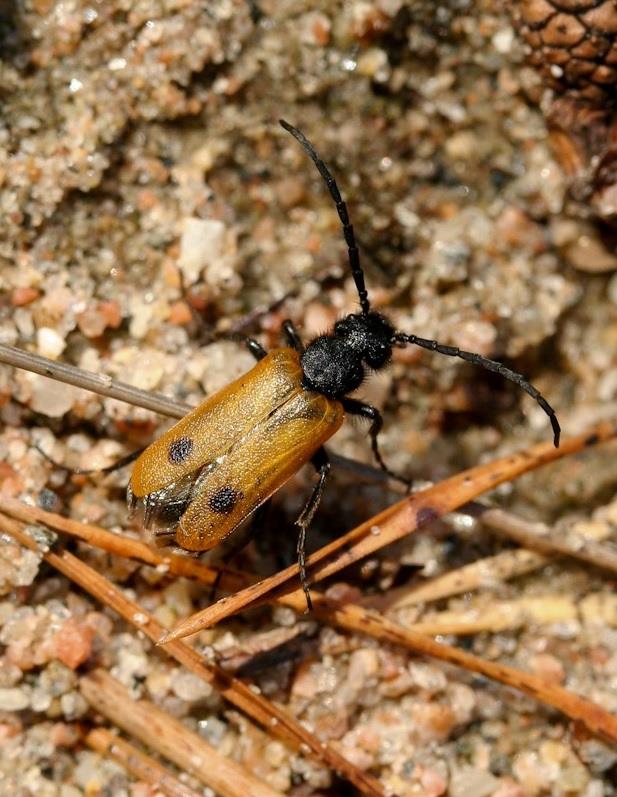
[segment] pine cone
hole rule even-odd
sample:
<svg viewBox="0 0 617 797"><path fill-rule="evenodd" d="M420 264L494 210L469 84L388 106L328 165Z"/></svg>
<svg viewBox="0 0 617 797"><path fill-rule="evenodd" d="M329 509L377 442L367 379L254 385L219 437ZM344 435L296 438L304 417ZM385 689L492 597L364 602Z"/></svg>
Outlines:
<svg viewBox="0 0 617 797"><path fill-rule="evenodd" d="M615 221L617 217L617 0L511 0L514 21L529 47L528 58L556 94L546 117L551 141L556 155L571 180L575 197L589 202L598 216Z"/></svg>
<svg viewBox="0 0 617 797"><path fill-rule="evenodd" d="M548 84L559 92L566 92L594 103L607 103L617 106L617 2L613 0L522 0L512 4L520 32L529 46L529 60L540 72Z"/></svg>

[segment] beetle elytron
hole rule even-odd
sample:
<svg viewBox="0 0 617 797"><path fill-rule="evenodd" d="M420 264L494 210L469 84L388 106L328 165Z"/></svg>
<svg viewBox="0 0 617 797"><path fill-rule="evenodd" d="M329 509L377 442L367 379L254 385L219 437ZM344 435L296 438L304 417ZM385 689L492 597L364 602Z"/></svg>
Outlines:
<svg viewBox="0 0 617 797"><path fill-rule="evenodd" d="M267 353L256 340L247 339L248 348L258 361L252 370L207 399L153 443L137 458L128 489L129 506L134 510L141 503L146 528L154 522L164 534L174 533L176 544L191 551L207 551L226 539L247 517L266 502L298 469L310 460L318 471L318 480L298 520L298 558L301 580L310 608L310 598L306 580L304 547L306 531L317 507L330 467L323 444L339 429L346 413L369 419L372 450L382 470L399 479L384 464L377 442L383 419L376 408L348 396L361 385L368 372L380 370L389 363L394 348L411 344L480 365L509 379L532 396L551 419L555 446L559 445L560 427L554 411L538 390L517 373L499 363L479 355L395 330L384 315L371 310L354 234L345 203L328 168L301 131L281 120L281 124L302 146L325 181L341 220L351 272L359 296L360 312L348 315L335 323L333 331L315 338L305 347L289 320L283 325L290 346Z"/></svg>

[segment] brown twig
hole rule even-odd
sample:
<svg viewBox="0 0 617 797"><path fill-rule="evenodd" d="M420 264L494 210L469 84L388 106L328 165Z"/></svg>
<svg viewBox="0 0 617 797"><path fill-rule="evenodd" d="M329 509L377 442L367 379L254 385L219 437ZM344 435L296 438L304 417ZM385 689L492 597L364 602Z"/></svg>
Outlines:
<svg viewBox="0 0 617 797"><path fill-rule="evenodd" d="M617 552L614 546L601 542L610 535L608 524L593 536L570 529L559 529L555 530L543 523L533 522L501 509L488 507L479 502L471 501L461 510L478 519L488 528L500 536L518 543L528 549L508 550L445 573L416 586L400 588L382 596L373 596L362 601L362 605L380 609L398 609L406 606L433 601L492 585L538 569L558 557L566 556L572 559L592 564L613 574L617 573Z"/></svg>
<svg viewBox="0 0 617 797"><path fill-rule="evenodd" d="M583 434L563 440L558 450L547 442L532 447L522 452L469 469L400 501L319 550L307 558L308 582L314 583L335 573L385 546L415 531L441 516L458 509L479 495L541 466L613 438L617 433L617 422L604 422ZM290 589L289 582L298 578L298 565L294 564L278 573L221 600L177 625L160 640L161 645L216 624L226 618L262 601L265 597L285 588Z"/></svg>
<svg viewBox="0 0 617 797"><path fill-rule="evenodd" d="M466 511L478 518L488 527L500 535L521 545L549 556L568 556L591 564L602 569L607 570L613 574L617 573L617 552L614 547L588 537L569 529L566 534L561 530L557 533L553 532L550 527L542 523L532 523L500 509L486 507L473 501Z"/></svg>
<svg viewBox="0 0 617 797"><path fill-rule="evenodd" d="M165 651L192 672L214 687L223 697L254 720L295 748L311 752L328 767L337 772L356 786L363 794L383 797L384 793L380 783L373 777L361 771L327 744L322 742L299 723L286 711L270 702L215 664L205 662L195 650L179 639L166 646ZM39 547L25 531L22 524L0 513L0 528L26 547L43 554L45 561L98 600L121 615L126 621L153 641L158 641L164 629L157 619L137 604L127 598L125 594L110 581L67 551L57 553L52 550L42 552Z"/></svg>
<svg viewBox="0 0 617 797"><path fill-rule="evenodd" d="M291 627L279 627L265 631L255 632L237 644L216 652L218 663L225 669L242 678L253 677L256 673L271 669L282 663L305 658L309 640L317 633L317 624L313 622L303 628L296 623Z"/></svg>
<svg viewBox="0 0 617 797"><path fill-rule="evenodd" d="M100 527L79 522L0 494L0 511L26 523L41 523L56 531L68 534L74 537L120 557L133 558L177 576L191 578L209 586L215 583L220 572L219 586L225 590L232 591L246 586L250 581L247 576L228 568L211 567L188 555L172 553L165 549L154 548L141 541L119 534L114 533Z"/></svg>
<svg viewBox="0 0 617 797"><path fill-rule="evenodd" d="M401 626L376 613L351 604L338 606L320 596L313 595L315 615L327 622L395 644L414 652L444 661L512 687L527 694L537 700L553 707L572 719L580 722L590 731L612 744L617 744L617 716L611 714L600 706L557 685L549 683L538 676L504 665L491 662L457 648L437 642L429 637Z"/></svg>
<svg viewBox="0 0 617 797"><path fill-rule="evenodd" d="M383 595L371 596L361 602L363 606L381 609L399 609L409 606L436 601L459 594L476 590L482 587L493 587L499 583L540 568L547 564L551 559L535 552L517 549L504 551L496 555L482 559L430 579L416 586L398 588Z"/></svg>
<svg viewBox="0 0 617 797"><path fill-rule="evenodd" d="M149 784L155 787L167 797L201 797L197 792L179 780L157 761L140 750L116 734L105 728L95 728L88 733L85 738L86 744L103 756L107 756L112 758L138 780Z"/></svg>
<svg viewBox="0 0 617 797"><path fill-rule="evenodd" d="M577 605L572 597L558 595L545 595L536 597L500 601L493 601L486 605L472 606L459 610L455 609L431 613L419 621L404 627L427 636L448 635L473 635L484 632L494 633L531 624L544 624L562 622L578 618Z"/></svg>
<svg viewBox="0 0 617 797"><path fill-rule="evenodd" d="M247 772L242 766L219 753L201 737L187 728L178 720L146 700L133 700L124 686L105 671L99 669L80 678L80 691L88 703L112 723L177 765L181 770L189 773L223 797L244 797L248 794L257 797L282 797L280 792L274 790Z"/></svg>
<svg viewBox="0 0 617 797"><path fill-rule="evenodd" d="M415 654L425 655L481 674L491 679L524 692L540 702L553 706L572 719L582 722L588 729L613 743L617 743L617 719L600 707L559 687L544 683L542 679L511 667L492 663L448 645L436 642L415 630L405 628L373 611L358 606L336 604L314 590L312 594L316 615L324 621L348 631L358 632L398 645ZM279 598L280 602L300 612L305 606L303 592L299 590ZM168 647L177 660L187 663L177 653L179 642L172 642ZM34 550L34 545L29 537L22 533L14 535L20 542L25 536L24 544ZM6 524L9 519L0 514L0 528L11 533L11 527ZM197 655L191 647L183 646L190 656L192 662ZM96 540L106 542L109 532L103 532ZM201 663L197 658L197 668L186 665L199 675ZM26 507L27 513L33 511L33 507Z"/></svg>
<svg viewBox="0 0 617 797"><path fill-rule="evenodd" d="M55 361L0 343L0 361L8 365L33 372L48 378L78 387L103 396L115 399L171 417L181 418L192 408L163 395L142 390L131 385L114 380L108 376L96 374L68 364Z"/></svg>

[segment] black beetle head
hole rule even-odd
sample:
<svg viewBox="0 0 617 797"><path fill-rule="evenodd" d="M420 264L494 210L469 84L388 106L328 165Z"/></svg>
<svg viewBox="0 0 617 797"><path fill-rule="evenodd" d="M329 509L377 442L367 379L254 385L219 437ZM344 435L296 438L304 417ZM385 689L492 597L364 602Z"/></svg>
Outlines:
<svg viewBox="0 0 617 797"><path fill-rule="evenodd" d="M392 340L395 330L387 319L379 313L371 312L365 314L351 314L340 320L334 325L334 333L335 337L343 340L348 348L371 369L378 370L388 363L392 354Z"/></svg>

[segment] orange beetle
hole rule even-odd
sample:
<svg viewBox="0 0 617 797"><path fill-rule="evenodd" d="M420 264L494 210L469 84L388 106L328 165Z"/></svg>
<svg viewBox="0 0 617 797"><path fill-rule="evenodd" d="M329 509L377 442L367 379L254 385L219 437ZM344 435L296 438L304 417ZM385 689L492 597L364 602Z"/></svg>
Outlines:
<svg viewBox="0 0 617 797"><path fill-rule="evenodd" d="M310 605L304 562L305 533L318 504L330 466L323 444L340 428L346 412L369 419L372 450L381 468L391 476L401 479L386 467L378 450L378 435L383 422L379 410L348 396L359 387L369 371L376 371L388 365L394 347L411 344L465 360L501 374L530 394L550 417L556 447L559 443L560 427L552 407L529 382L500 363L466 351L395 330L386 317L371 310L352 225L334 178L309 141L300 131L281 120L281 125L299 141L324 179L338 211L348 249L350 268L359 295L360 311L337 321L332 332L316 337L305 348L289 320L283 325L291 347L276 349L267 354L258 342L248 338L247 345L258 361L252 370L209 398L144 450L135 463L128 490L128 501L132 511L141 505L146 528L154 524L164 534L174 533L177 545L192 551L206 551L218 545L307 462L312 461L320 476L296 524L299 528L298 553L301 581Z"/></svg>

